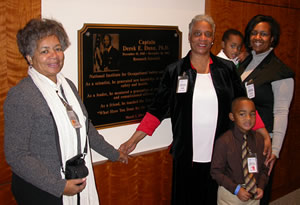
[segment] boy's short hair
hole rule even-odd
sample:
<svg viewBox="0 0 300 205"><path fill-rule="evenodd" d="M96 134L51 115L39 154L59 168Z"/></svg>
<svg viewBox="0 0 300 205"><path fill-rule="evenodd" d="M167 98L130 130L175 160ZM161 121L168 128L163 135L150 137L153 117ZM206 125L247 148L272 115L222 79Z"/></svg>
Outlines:
<svg viewBox="0 0 300 205"><path fill-rule="evenodd" d="M254 105L255 106L254 102L252 101L254 100L252 100L247 97L239 97L235 98L232 102L231 107L231 112L233 112L233 110L237 103L239 103L241 101L246 100L252 102Z"/></svg>
<svg viewBox="0 0 300 205"><path fill-rule="evenodd" d="M222 40L222 41L226 42L225 41L229 40L230 35L237 35L241 37L243 43L244 38L242 33L239 31L235 29L229 29L227 30L223 33Z"/></svg>

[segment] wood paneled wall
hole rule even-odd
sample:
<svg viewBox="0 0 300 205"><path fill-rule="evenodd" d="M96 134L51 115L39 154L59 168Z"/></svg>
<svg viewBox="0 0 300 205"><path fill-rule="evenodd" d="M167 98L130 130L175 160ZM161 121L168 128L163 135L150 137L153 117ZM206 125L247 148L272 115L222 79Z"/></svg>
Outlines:
<svg viewBox="0 0 300 205"><path fill-rule="evenodd" d="M280 44L276 51L279 57L296 71L296 83L295 96L292 104L287 135L281 155L276 167L273 199L283 195L299 187L296 183L300 181L300 177L299 173L300 169L300 143L297 137L300 133L299 127L297 124L300 120L299 108L296 106L299 101L300 94L297 96L299 77L298 69L300 61L300 38L299 13L300 3L296 0L246 0L242 1L224 0L206 0L206 12L212 15L216 22L217 26L217 30L215 44L212 52L217 53L220 49L220 41L223 31L230 27L236 28L243 31L246 24L253 15L260 13L271 15L275 17L281 25L282 29L282 36ZM94 169L97 187L102 205L112 205L121 204L125 205L140 204L148 205L159 204L170 204L172 169L172 159L167 149L163 149L151 153L135 156L129 160L129 164L125 165L118 162L107 162L100 164L95 164ZM15 35L18 29L24 26L29 19L41 16L41 0L0 0L0 112L0 204L16 204L10 190L10 185L11 171L4 159L3 146L4 125L3 114L3 104L8 90L27 74L27 66L25 61L19 53L17 48Z"/></svg>
<svg viewBox="0 0 300 205"><path fill-rule="evenodd" d="M6 95L10 87L14 86L22 78L27 75L27 64L19 52L16 43L16 34L19 29L24 26L29 19L40 16L41 12L41 0L0 0L0 204L16 204L10 191L11 171L4 159L3 143L4 135L4 126L3 103L6 97Z"/></svg>
<svg viewBox="0 0 300 205"><path fill-rule="evenodd" d="M284 195L300 187L300 137L299 121L300 119L300 109L299 105L300 101L300 97L299 93L300 87L299 83L300 77L300 20L300 0L206 0L206 13L212 16L216 24L216 37L214 46L212 52L217 55L221 48L221 39L224 31L229 28L234 28L239 30L243 33L248 22L254 15L261 14L273 16L279 23L281 27L281 31L280 42L275 52L279 58L294 70L296 74L295 81L295 87L294 96L290 110L289 121L287 133L280 156L275 168L274 182L272 188L272 200Z"/></svg>
<svg viewBox="0 0 300 205"><path fill-rule="evenodd" d="M172 157L169 153L169 149L164 149L163 150L159 150L147 154L137 155L130 159L128 165L123 164L119 162L106 162L106 163L94 166L95 177L101 204L106 205L136 205L140 204L147 205L169 205L171 200L172 161Z"/></svg>

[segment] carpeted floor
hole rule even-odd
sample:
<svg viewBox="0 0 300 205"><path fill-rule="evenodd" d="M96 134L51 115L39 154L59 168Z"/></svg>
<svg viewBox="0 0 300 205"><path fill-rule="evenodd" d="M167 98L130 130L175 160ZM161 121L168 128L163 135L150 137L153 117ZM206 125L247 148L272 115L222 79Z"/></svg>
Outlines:
<svg viewBox="0 0 300 205"><path fill-rule="evenodd" d="M270 205L300 205L300 189L299 189L295 190L295 191L288 194L276 200L271 202Z"/></svg>

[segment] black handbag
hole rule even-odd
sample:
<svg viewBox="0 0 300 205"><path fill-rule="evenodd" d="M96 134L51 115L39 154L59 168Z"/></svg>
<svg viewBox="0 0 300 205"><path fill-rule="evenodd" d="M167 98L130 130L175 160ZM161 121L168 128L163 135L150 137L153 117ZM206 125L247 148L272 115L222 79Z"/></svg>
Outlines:
<svg viewBox="0 0 300 205"><path fill-rule="evenodd" d="M88 169L85 165L84 155L83 154L79 154L66 161L65 174L65 178L68 179L75 179L82 178L86 177L89 173Z"/></svg>
<svg viewBox="0 0 300 205"><path fill-rule="evenodd" d="M87 152L87 137L86 140L84 149L84 153L82 154L78 154L66 161L66 163L65 170L64 170L61 156L61 152L60 148L59 139L57 128L56 129L56 145L60 160L60 163L62 171L65 175L65 179L74 179L83 178L87 176L88 176L89 172L88 169L85 164L85 160L84 159ZM55 126L56 128L56 123Z"/></svg>

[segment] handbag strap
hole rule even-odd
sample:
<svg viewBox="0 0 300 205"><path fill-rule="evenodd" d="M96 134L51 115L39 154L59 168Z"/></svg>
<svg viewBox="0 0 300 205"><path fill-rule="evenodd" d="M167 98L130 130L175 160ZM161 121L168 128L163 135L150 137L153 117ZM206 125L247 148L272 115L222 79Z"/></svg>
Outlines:
<svg viewBox="0 0 300 205"><path fill-rule="evenodd" d="M52 113L51 111L50 113L53 120L54 128L55 132L55 136L56 146L60 162L60 165L63 173L65 173L63 166L61 152L59 140L59 136L57 126ZM87 135L86 137L85 145L84 149L83 156L84 158L87 153ZM80 144L77 145L80 146ZM78 129L80 128L75 128Z"/></svg>
<svg viewBox="0 0 300 205"><path fill-rule="evenodd" d="M56 145L60 161L61 168L63 173L65 173L63 166L61 152L59 140L59 136L57 126L53 115L51 111L52 120L53 119L55 134ZM83 158L85 158L85 156L87 153L87 142L89 126L89 120L87 120L86 125L86 132L87 130L85 145L83 153ZM80 205L80 193L77 193L77 205ZM76 128L76 130L77 138L80 139L80 133L79 128ZM64 99L66 100L66 98L64 92L64 91L60 85L60 87L61 91ZM77 144L78 146L77 150L79 151L79 150L81 146L81 142L79 139ZM63 100L60 98L61 99L63 104L64 104ZM76 118L77 116L75 112Z"/></svg>
<svg viewBox="0 0 300 205"><path fill-rule="evenodd" d="M67 101L65 102L68 103L67 99L65 95L64 90L61 85L60 87L61 93L64 99L61 99L59 95L58 96L62 101L63 105L64 104L63 100ZM84 153L82 154L86 155L87 153L87 137L86 139L86 143L84 149ZM88 135L89 125L89 120L87 120L86 125L86 129ZM80 133L79 128L76 128L77 137L80 138ZM76 113L74 112L77 119L78 119L78 117ZM86 136L88 136L87 134ZM78 149L79 151L79 148Z"/></svg>

